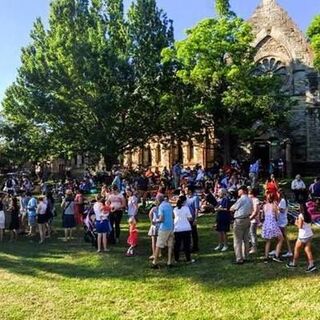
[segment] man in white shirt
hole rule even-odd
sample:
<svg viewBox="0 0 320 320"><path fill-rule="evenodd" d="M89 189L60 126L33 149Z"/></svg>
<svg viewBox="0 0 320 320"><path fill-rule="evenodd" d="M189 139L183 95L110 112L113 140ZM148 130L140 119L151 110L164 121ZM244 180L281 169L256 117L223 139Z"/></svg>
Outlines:
<svg viewBox="0 0 320 320"><path fill-rule="evenodd" d="M305 201L306 190L306 186L302 179L301 180L301 176L298 174L292 182L291 185L291 189L293 192L295 197L295 201L300 203Z"/></svg>
<svg viewBox="0 0 320 320"><path fill-rule="evenodd" d="M231 212L234 212L234 247L236 259L235 264L243 264L248 255L249 251L249 241L250 221L250 217L253 211L253 205L252 201L248 196L248 190L246 186L241 186L238 191L238 196L240 197L234 205L230 209Z"/></svg>

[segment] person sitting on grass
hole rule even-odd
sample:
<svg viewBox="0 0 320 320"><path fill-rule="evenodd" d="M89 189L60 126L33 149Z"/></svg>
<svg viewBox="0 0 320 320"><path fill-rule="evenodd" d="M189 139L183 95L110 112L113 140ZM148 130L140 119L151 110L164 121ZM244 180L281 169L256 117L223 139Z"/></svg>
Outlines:
<svg viewBox="0 0 320 320"><path fill-rule="evenodd" d="M138 232L136 218L135 220L134 216L131 216L128 221L129 225L129 236L127 242L129 245L130 246L127 251L126 254L127 257L131 257L135 255L135 251L134 251L137 246L138 242Z"/></svg>
<svg viewBox="0 0 320 320"><path fill-rule="evenodd" d="M295 245L294 254L293 260L287 264L287 267L293 269L297 267L297 263L299 258L301 249L304 248L307 258L308 262L308 266L305 272L311 272L316 271L317 268L314 264L314 260L312 252L312 244L311 246L313 236L313 232L311 228L311 216L304 204L300 204L300 213L295 223L299 230L298 234L298 238Z"/></svg>
<svg viewBox="0 0 320 320"><path fill-rule="evenodd" d="M155 256L152 265L152 269L159 269L158 260L159 255L162 248L168 247L168 257L167 266L172 268L172 261L173 239L173 209L171 205L168 201L165 201L163 196L158 196L158 200L160 204L158 211L159 217L157 221L160 223L159 228L158 236L157 238Z"/></svg>

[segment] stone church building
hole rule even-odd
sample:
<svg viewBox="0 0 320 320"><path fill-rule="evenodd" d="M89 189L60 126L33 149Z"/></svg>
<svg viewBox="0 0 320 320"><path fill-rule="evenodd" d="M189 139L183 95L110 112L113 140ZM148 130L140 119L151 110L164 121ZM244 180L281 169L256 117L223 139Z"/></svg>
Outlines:
<svg viewBox="0 0 320 320"><path fill-rule="evenodd" d="M320 164L320 118L319 114L320 104L318 85L318 75L312 68L313 55L307 39L287 13L275 0L262 0L248 21L252 26L255 39L253 45L257 50L255 60L259 71L279 74L283 79L285 91L295 98L296 104L292 108L290 116L290 133L283 137L273 133L260 138L248 148L249 158L261 158L263 163L267 164L271 160L282 158L285 162L288 175L299 172L304 173L308 171L317 172ZM147 166L157 167L161 169L165 166L169 169L175 160L179 160L184 166L192 166L199 164L205 167L209 167L219 158L218 154L219 144L215 139L213 133L208 132L206 141L199 143L196 139L180 142L174 141L169 145L162 145L158 138L151 139L145 147L128 153L124 157L124 165L136 166L140 164Z"/></svg>

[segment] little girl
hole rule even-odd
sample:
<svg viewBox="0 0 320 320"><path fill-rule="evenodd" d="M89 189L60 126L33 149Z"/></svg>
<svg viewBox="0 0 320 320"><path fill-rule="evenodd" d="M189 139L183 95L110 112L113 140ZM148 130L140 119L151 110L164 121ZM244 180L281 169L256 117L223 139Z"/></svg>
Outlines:
<svg viewBox="0 0 320 320"><path fill-rule="evenodd" d="M150 212L149 213L149 217L151 224L148 234L149 237L150 235L152 242L152 254L149 258L149 260L153 260L155 255L156 245L157 237L158 235L159 223L157 223L159 217L158 212L158 207L159 203L156 199L155 204L155 206L151 208Z"/></svg>
<svg viewBox="0 0 320 320"><path fill-rule="evenodd" d="M306 272L311 272L316 271L317 268L314 264L314 260L313 258L311 242L312 242L313 232L311 228L311 216L307 209L305 205L300 204L300 213L297 219L295 225L299 228L298 237L295 245L293 261L287 264L287 268L296 268L297 264L300 254L301 248L305 247L304 248L306 255L307 255L308 265Z"/></svg>
<svg viewBox="0 0 320 320"><path fill-rule="evenodd" d="M134 217L130 217L128 221L129 225L129 236L127 242L130 246L127 251L126 254L127 257L130 257L135 255L134 250L137 245L138 241L138 230L136 226L136 221Z"/></svg>
<svg viewBox="0 0 320 320"><path fill-rule="evenodd" d="M103 199L101 195L97 195L96 197L96 201L93 207L93 212L94 210L96 220L95 221L96 231L98 235L97 240L97 252L100 253L101 251L101 245L102 243L103 250L104 252L108 252L107 245L107 235L110 231L109 226L108 215L110 211L108 211L109 207L106 207L103 202Z"/></svg>

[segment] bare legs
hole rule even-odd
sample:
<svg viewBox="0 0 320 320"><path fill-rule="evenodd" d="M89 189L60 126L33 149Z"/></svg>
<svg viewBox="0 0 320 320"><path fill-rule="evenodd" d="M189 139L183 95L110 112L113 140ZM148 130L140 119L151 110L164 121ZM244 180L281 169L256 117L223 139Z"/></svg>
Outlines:
<svg viewBox="0 0 320 320"><path fill-rule="evenodd" d="M219 243L225 246L227 246L227 236L226 232L219 232Z"/></svg>
<svg viewBox="0 0 320 320"><path fill-rule="evenodd" d="M39 245L40 244L42 244L45 240L46 225L44 224L38 224L39 231L40 237Z"/></svg>
<svg viewBox="0 0 320 320"><path fill-rule="evenodd" d="M72 234L72 229L70 228L65 228L64 230L65 236L64 240L65 242L69 240L71 240Z"/></svg>
<svg viewBox="0 0 320 320"><path fill-rule="evenodd" d="M152 255L148 258L150 259L154 259L156 251L156 236L151 236L152 246Z"/></svg>
<svg viewBox="0 0 320 320"><path fill-rule="evenodd" d="M277 238L278 240L276 247L276 257L280 257L281 250L284 239L283 236L281 236ZM265 258L268 258L270 250L271 242L273 240L269 239L271 240L266 240L265 249Z"/></svg>
<svg viewBox="0 0 320 320"><path fill-rule="evenodd" d="M155 265L159 264L158 263L158 259L160 254L161 248L157 247L156 246L155 253L153 263ZM167 265L172 265L172 257L173 249L170 245L170 247L168 247L168 258Z"/></svg>
<svg viewBox="0 0 320 320"><path fill-rule="evenodd" d="M101 245L102 243L103 251L106 252L107 250L107 237L106 233L98 233L97 242L97 251L98 253L101 252Z"/></svg>
<svg viewBox="0 0 320 320"><path fill-rule="evenodd" d="M313 256L312 251L311 241L309 241L305 244L303 243L299 240L297 240L295 245L294 252L293 265L297 265L298 260L300 256L300 252L303 247L307 257L307 259L309 266L310 267L314 265L314 260Z"/></svg>

